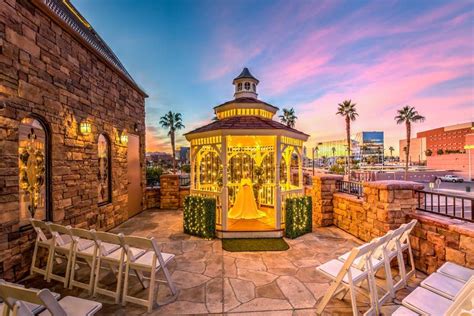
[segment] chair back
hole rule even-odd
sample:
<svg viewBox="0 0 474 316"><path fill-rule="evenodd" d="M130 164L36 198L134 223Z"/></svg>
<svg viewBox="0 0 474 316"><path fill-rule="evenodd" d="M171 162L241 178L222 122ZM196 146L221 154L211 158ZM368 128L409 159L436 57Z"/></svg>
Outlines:
<svg viewBox="0 0 474 316"><path fill-rule="evenodd" d="M61 236L61 234L66 235L70 237L71 241L73 240L73 237L71 233L71 226L65 226L58 224L50 223L49 226L55 240L56 245L62 246L62 245L66 244L66 243Z"/></svg>
<svg viewBox="0 0 474 316"><path fill-rule="evenodd" d="M16 301L22 301L27 302L38 305L44 305L40 298L37 297L38 290L27 289L23 287L13 284L5 282L0 282L0 296L8 307L10 310L18 309L18 306L15 306Z"/></svg>
<svg viewBox="0 0 474 316"><path fill-rule="evenodd" d="M32 218L31 217L30 222L37 234L37 238L42 241L46 241L47 240L46 233L48 233L50 232L49 225L48 223L38 220Z"/></svg>
<svg viewBox="0 0 474 316"><path fill-rule="evenodd" d="M403 244L409 242L409 236L411 232L415 226L418 220L414 219L407 224L406 223L405 229L400 239L400 243Z"/></svg>
<svg viewBox="0 0 474 316"><path fill-rule="evenodd" d="M408 224L402 224L396 229L392 231L392 237L390 241L387 246L387 248L389 251L393 251L397 249L397 245L396 247L397 241L399 241L402 237L404 232L405 232L407 225Z"/></svg>
<svg viewBox="0 0 474 316"><path fill-rule="evenodd" d="M159 247L154 237L149 238L134 236L123 236L123 240L125 248L127 252L127 255L129 259L133 258L133 254L130 251L130 247L133 247L147 250L148 251L150 250L154 252L156 258L162 267L165 265L163 257Z"/></svg>
<svg viewBox="0 0 474 316"><path fill-rule="evenodd" d="M96 240L102 242L106 242L108 243L122 246L122 241L119 235L111 233L98 231L91 231L91 232L95 237Z"/></svg>
<svg viewBox="0 0 474 316"><path fill-rule="evenodd" d="M42 305L44 305L52 315L57 316L67 316L67 314L63 308L48 289L42 289L37 293L37 297L42 301Z"/></svg>
<svg viewBox="0 0 474 316"><path fill-rule="evenodd" d="M344 275L348 271L351 266L353 266L359 269L363 270L367 265L368 260L372 254L375 249L376 243L380 238L376 238L370 242L357 247L354 247L351 251L347 259L345 260L343 268L340 272L344 272ZM358 260L357 264L353 263Z"/></svg>

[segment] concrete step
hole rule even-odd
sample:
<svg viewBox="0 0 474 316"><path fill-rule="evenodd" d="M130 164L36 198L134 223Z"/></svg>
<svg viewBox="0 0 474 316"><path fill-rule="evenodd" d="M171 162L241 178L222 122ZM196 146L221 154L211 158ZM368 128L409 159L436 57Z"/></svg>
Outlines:
<svg viewBox="0 0 474 316"><path fill-rule="evenodd" d="M227 238L278 238L283 237L284 233L284 232L281 228L280 230L262 231L223 231L217 230L216 233L217 237L222 239Z"/></svg>

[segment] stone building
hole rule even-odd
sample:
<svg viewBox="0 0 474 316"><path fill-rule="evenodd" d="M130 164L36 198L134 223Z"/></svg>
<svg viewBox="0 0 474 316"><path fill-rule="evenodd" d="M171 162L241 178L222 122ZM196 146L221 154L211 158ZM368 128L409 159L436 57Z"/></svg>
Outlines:
<svg viewBox="0 0 474 316"><path fill-rule="evenodd" d="M105 230L113 227L142 210L145 185L145 103L146 93L137 85L111 50L79 12L68 1L52 0L3 0L0 6L0 278L11 280L20 278L27 273L30 264L34 234L27 220L32 215L36 218L75 226Z"/></svg>

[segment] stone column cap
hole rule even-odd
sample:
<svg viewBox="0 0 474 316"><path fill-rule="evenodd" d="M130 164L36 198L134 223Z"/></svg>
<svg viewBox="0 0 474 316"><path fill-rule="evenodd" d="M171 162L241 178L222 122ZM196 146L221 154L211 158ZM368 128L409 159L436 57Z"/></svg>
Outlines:
<svg viewBox="0 0 474 316"><path fill-rule="evenodd" d="M325 173L315 173L317 174L313 175L313 179L330 180L342 180L344 176L340 175Z"/></svg>
<svg viewBox="0 0 474 316"><path fill-rule="evenodd" d="M160 180L162 178L179 178L179 175L177 174L163 174L160 176Z"/></svg>
<svg viewBox="0 0 474 316"><path fill-rule="evenodd" d="M416 182L411 181L393 180L382 180L384 181L363 182L364 186L367 187L381 189L391 189L412 190L422 190L424 187L424 185Z"/></svg>

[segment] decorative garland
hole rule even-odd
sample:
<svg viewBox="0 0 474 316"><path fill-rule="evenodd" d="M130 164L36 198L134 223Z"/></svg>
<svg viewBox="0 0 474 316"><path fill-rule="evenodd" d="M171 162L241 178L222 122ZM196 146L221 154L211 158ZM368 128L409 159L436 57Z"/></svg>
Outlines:
<svg viewBox="0 0 474 316"><path fill-rule="evenodd" d="M303 197L287 198L285 205L286 205L285 209L286 213L285 218L285 233L286 237L291 238L295 238L303 235L312 231L312 200L310 196L305 196Z"/></svg>
<svg viewBox="0 0 474 316"><path fill-rule="evenodd" d="M184 233L208 239L211 239L215 237L216 221L216 200L212 198L197 196L187 196L184 201L183 224Z"/></svg>

